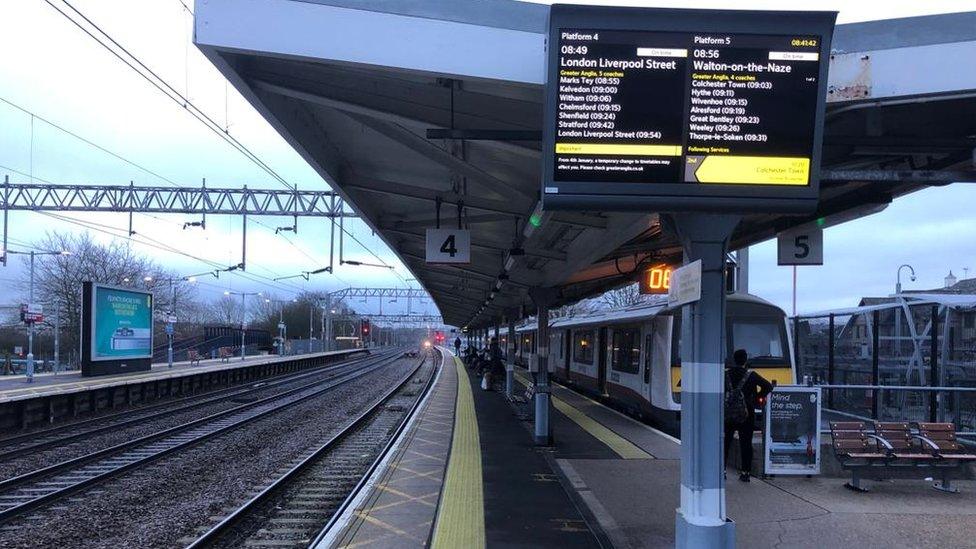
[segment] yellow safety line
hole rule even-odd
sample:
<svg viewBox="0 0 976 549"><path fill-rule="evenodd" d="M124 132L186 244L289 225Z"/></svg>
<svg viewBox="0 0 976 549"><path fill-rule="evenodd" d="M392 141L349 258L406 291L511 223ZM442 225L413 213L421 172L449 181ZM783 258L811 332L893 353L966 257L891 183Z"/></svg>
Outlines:
<svg viewBox="0 0 976 549"><path fill-rule="evenodd" d="M443 492L440 502L432 543L433 549L482 548L486 545L484 518L484 505L480 439L472 392L466 371L460 360L454 358L458 375L455 422L451 450Z"/></svg>
<svg viewBox="0 0 976 549"><path fill-rule="evenodd" d="M654 459L651 455L578 409L570 404L550 393L554 407L591 435L603 443L623 459ZM517 374L518 381L524 385L529 387L529 381Z"/></svg>

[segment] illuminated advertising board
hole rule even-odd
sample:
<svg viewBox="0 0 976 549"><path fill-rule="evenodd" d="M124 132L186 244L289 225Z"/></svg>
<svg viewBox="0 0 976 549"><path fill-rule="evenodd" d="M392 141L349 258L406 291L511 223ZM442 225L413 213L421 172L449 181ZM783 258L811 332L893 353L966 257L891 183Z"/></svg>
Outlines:
<svg viewBox="0 0 976 549"><path fill-rule="evenodd" d="M543 200L545 209L569 209L750 212L761 211L804 211L814 209L819 191L819 167L829 46L835 13L649 9L554 5L551 10L543 140Z"/></svg>
<svg viewBox="0 0 976 549"><path fill-rule="evenodd" d="M84 305L82 331L83 349L83 375L92 375L149 370L153 351L153 296L150 292L86 282L83 291L83 301Z"/></svg>

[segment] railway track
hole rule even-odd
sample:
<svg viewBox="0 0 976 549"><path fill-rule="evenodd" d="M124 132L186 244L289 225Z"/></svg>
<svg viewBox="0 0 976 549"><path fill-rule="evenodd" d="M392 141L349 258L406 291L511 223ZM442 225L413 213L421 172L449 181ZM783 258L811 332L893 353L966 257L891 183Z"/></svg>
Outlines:
<svg viewBox="0 0 976 549"><path fill-rule="evenodd" d="M253 382L243 387L233 387L135 409L63 425L54 428L37 431L0 439L0 462L63 445L122 428L160 419L194 409L233 399L245 398L254 393L320 375L325 372L346 367L364 359L359 357L328 364L297 374L286 374L265 380Z"/></svg>
<svg viewBox="0 0 976 549"><path fill-rule="evenodd" d="M368 359L352 371L339 373L327 379L320 379L293 389L218 412L188 423L63 462L0 482L0 524L35 509L149 463L276 412L308 400L393 363L400 355L392 354Z"/></svg>
<svg viewBox="0 0 976 549"><path fill-rule="evenodd" d="M287 471L238 508L232 510L218 523L195 540L186 540L189 549L253 546L305 547L333 526L335 520L357 495L414 413L432 385L440 360L439 355L430 355L396 386L382 396L326 442L290 464Z"/></svg>

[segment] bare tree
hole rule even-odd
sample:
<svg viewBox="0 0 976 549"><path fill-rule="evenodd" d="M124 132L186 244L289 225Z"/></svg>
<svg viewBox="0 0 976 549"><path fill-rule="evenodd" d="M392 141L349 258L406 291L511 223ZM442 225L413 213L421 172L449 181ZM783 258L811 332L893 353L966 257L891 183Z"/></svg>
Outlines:
<svg viewBox="0 0 976 549"><path fill-rule="evenodd" d="M36 301L42 303L49 315L60 314L65 349L77 349L82 297L82 282L89 281L120 286L132 286L152 290L162 290L162 286L154 289L153 282L176 277L173 273L160 268L157 264L133 251L127 243L115 242L103 245L97 242L87 233L74 234L51 232L33 244L34 249L50 251L68 251L70 255L43 255L35 258L34 293ZM186 303L195 300L195 291L183 281L175 286L177 299ZM171 308L172 296L167 283L161 305L157 297L156 311L158 316L165 315ZM30 274L25 269L21 286L26 298ZM148 276L151 280L144 282Z"/></svg>
<svg viewBox="0 0 976 549"><path fill-rule="evenodd" d="M223 295L212 301L208 309L209 314L206 317L207 321L217 324L234 326L240 324L241 318L241 301L238 296L228 295Z"/></svg>
<svg viewBox="0 0 976 549"><path fill-rule="evenodd" d="M640 304L646 301L645 296L640 293L638 283L634 283L622 287L611 290L603 294L600 298L603 303L610 309L617 309L629 307Z"/></svg>
<svg viewBox="0 0 976 549"><path fill-rule="evenodd" d="M583 316L594 312L595 308L590 300L584 300L560 307L551 311L550 315L553 319L557 318Z"/></svg>

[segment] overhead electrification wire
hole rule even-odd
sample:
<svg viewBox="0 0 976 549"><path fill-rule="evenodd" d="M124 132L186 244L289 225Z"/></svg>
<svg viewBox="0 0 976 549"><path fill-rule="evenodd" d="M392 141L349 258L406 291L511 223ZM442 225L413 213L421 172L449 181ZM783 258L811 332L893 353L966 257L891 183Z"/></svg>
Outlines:
<svg viewBox="0 0 976 549"><path fill-rule="evenodd" d="M34 119L39 120L58 130L71 136L90 146L163 181L176 188L181 187L175 181L98 144L91 140L31 111L26 108L0 96L0 101L30 116ZM0 167L14 173L48 184L54 185L55 183L16 169L0 165ZM312 261L317 263L319 262L306 251L289 239L279 234L293 247ZM163 219L147 213L135 212L162 221ZM271 227L257 220L252 221L271 230ZM279 274L269 270L276 278ZM172 222L177 225L181 224Z"/></svg>
<svg viewBox="0 0 976 549"><path fill-rule="evenodd" d="M0 101L56 129L81 141L88 145L140 170L169 184L176 187L181 186L171 180L149 169L82 136L19 105L0 95Z"/></svg>
<svg viewBox="0 0 976 549"><path fill-rule="evenodd" d="M234 137L220 128L219 124L149 67L79 10L66 0L59 0L95 30L104 40L97 36L80 22L58 6L51 0L43 0L50 6L152 85L171 100L180 105L195 118L269 175L290 190L296 190L295 186L287 181L246 146ZM126 55L124 56L111 46L113 45Z"/></svg>
<svg viewBox="0 0 976 549"><path fill-rule="evenodd" d="M198 261L223 272L229 272L234 275L254 283L275 287L281 291L292 293L299 293L303 290L300 287L288 284L284 284L258 274L239 271L223 271L225 266L217 262L203 258L143 235L130 236L126 229L89 221L85 221L49 212L36 212L43 215L118 238L122 238L143 245L179 255Z"/></svg>

